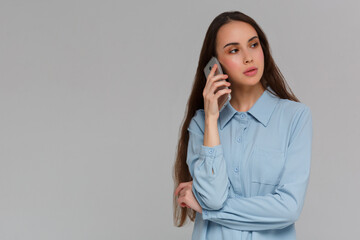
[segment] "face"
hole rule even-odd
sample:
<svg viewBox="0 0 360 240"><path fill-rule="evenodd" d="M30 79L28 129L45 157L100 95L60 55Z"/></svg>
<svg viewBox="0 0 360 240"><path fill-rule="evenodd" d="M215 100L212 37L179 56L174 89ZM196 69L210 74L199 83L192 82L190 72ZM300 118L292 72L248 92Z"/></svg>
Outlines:
<svg viewBox="0 0 360 240"><path fill-rule="evenodd" d="M229 76L229 80L232 84L232 86L240 85L247 86L253 86L257 84L261 84L260 82L264 69L264 56L256 30L249 24L241 21L233 21L222 26L217 33L216 46L217 57L225 73ZM243 73L250 67L258 68L256 74L249 76Z"/></svg>

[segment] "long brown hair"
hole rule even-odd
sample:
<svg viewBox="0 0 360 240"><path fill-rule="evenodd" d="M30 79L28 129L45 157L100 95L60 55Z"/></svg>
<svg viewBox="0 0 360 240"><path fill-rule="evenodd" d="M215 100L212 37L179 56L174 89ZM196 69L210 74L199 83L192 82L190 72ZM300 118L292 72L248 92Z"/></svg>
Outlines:
<svg viewBox="0 0 360 240"><path fill-rule="evenodd" d="M216 51L216 39L217 33L221 26L230 22L231 21L241 21L250 24L257 32L264 55L264 70L263 75L260 81L265 89L269 86L277 96L283 99L289 99L300 103L289 87L279 69L272 58L270 47L265 34L255 21L250 17L238 11L228 11L220 14L212 21L206 33L202 47L191 93L187 103L186 115L183 121L181 129L181 135L178 142L176 157L175 163L173 167L174 191L181 182L193 181L186 163L189 135L187 129L193 116L198 109L204 109L204 101L202 93L206 83L206 78L203 70L212 56L217 56ZM177 196L173 196L173 214L175 226L180 227L184 225L187 215L193 222L197 212L190 208L182 207L177 204Z"/></svg>

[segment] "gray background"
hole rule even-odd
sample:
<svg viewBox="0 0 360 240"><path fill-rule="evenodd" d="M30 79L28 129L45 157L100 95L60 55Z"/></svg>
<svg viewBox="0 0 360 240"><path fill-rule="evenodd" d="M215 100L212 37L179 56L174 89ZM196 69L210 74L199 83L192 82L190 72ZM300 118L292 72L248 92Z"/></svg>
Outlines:
<svg viewBox="0 0 360 240"><path fill-rule="evenodd" d="M210 22L222 11L239 10L255 19L266 33L276 62L297 97L312 109L314 134L311 178L302 215L296 224L298 239L349 239L360 234L358 219L360 213L358 141L360 136L359 91L359 3L355 1L218 1L72 1L0 1L0 240L34 239L190 239L193 222L182 228L175 228L172 221L173 167L180 125L185 113L185 107L191 88L203 39Z"/></svg>

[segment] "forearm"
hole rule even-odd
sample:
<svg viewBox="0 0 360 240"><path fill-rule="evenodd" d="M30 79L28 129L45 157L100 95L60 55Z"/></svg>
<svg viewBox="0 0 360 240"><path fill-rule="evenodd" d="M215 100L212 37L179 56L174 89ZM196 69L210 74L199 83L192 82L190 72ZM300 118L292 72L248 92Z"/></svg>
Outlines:
<svg viewBox="0 0 360 240"><path fill-rule="evenodd" d="M306 183L302 183L305 184L299 189L294 189L294 190L283 188L276 190L274 194L268 194L264 196L257 196L246 198L228 198L225 203L222 209L214 211L205 209L202 209L202 216L204 220L212 221L229 228L244 231L258 231L284 228L294 223L298 219L303 206L306 187Z"/></svg>
<svg viewBox="0 0 360 240"><path fill-rule="evenodd" d="M201 122L208 127L203 126L204 132L200 129L198 124L193 119L189 126L189 138L187 156L187 160L186 162L189 167L190 174L193 178L193 190L194 194L202 208L213 210L221 209L228 196L230 185L226 169L226 164L223 153L223 147L220 142L219 134L217 126L217 119L207 119L206 122L205 120ZM204 141L204 135L205 131L207 136Z"/></svg>
<svg viewBox="0 0 360 240"><path fill-rule="evenodd" d="M205 123L204 136L204 140L203 145L205 146L212 147L220 144L220 139L218 129L218 123L216 118L212 117L205 117Z"/></svg>

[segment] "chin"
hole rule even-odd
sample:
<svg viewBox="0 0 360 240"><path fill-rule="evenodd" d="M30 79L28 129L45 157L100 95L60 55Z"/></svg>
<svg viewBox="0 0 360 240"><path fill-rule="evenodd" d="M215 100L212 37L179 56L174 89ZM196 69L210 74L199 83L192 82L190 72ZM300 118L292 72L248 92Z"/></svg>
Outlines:
<svg viewBox="0 0 360 240"><path fill-rule="evenodd" d="M260 79L256 78L246 78L248 79L244 78L246 79L237 80L233 80L230 82L236 85L251 86L257 86L255 85L261 84Z"/></svg>

